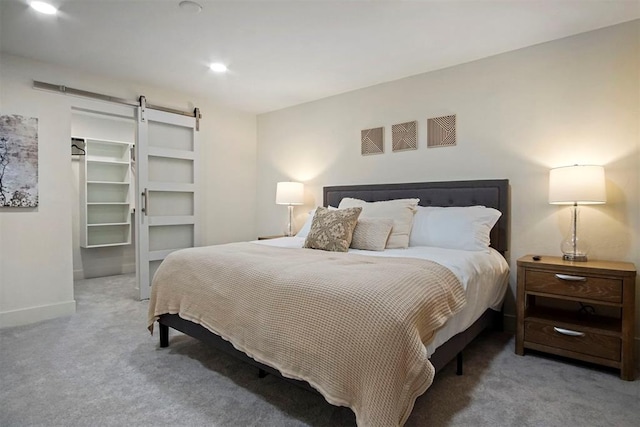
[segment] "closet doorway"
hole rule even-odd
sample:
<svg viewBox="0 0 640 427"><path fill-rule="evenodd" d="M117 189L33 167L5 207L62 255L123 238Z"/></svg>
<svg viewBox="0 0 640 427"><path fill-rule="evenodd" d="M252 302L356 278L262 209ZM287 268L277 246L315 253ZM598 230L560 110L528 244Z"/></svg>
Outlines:
<svg viewBox="0 0 640 427"><path fill-rule="evenodd" d="M200 245L199 232L197 185L198 161L197 121L195 117L147 108L143 105L136 107L83 100L72 107L71 143L73 180L76 184L73 213L73 260L75 280L135 273L138 298L149 299L151 283L156 270L164 258L176 250Z"/></svg>
<svg viewBox="0 0 640 427"><path fill-rule="evenodd" d="M85 101L74 103L82 105L72 107L71 125L72 178L75 185L73 204L73 256L74 280L117 275L136 272L135 222L134 218L135 206L135 167L131 154L136 138L136 125L135 108Z"/></svg>

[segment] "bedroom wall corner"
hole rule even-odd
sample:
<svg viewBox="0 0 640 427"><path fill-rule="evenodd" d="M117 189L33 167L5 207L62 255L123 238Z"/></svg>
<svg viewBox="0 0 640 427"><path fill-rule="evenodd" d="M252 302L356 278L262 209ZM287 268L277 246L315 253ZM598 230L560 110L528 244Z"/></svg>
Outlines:
<svg viewBox="0 0 640 427"><path fill-rule="evenodd" d="M73 240L74 176L71 163L70 146L72 107L81 102L79 98L32 89L32 81L37 80L133 100L142 94L155 104L186 111L198 106L203 115L200 125L201 160L200 175L200 201L197 207L203 219L201 241L203 245L254 239L256 234L256 114L233 110L219 105L211 99L128 81L117 80L3 53L0 57L0 114L19 114L39 118L39 183L40 207L32 210L14 210L0 209L0 327L19 325L75 313L73 290Z"/></svg>
<svg viewBox="0 0 640 427"><path fill-rule="evenodd" d="M569 230L569 210L548 203L548 174L550 168L576 163L605 165L609 201L604 205L584 208L581 212L581 232L592 244L591 259L630 261L640 268L640 19L475 61L366 88L258 116L258 233L275 234L280 231L286 213L274 203L275 182L290 178L305 182L306 206L296 207L297 228L301 226L309 209L322 203L322 187L328 185L364 184L509 178L511 190L511 241L508 259L511 267L510 286L505 302L506 325L513 324L515 310L516 260L527 253L558 255L560 243ZM450 147L426 148L426 119L456 113L457 121L457 145ZM418 119L418 150L395 152L391 151L391 125ZM361 156L360 151L360 130L381 126L385 128L384 154ZM636 311L636 337L640 336L640 312ZM639 278L635 299L640 302L640 282Z"/></svg>

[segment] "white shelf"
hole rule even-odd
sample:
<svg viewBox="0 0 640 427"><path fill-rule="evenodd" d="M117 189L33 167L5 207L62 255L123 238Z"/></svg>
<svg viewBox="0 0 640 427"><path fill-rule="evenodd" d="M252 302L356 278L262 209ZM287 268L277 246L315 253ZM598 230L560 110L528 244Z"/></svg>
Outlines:
<svg viewBox="0 0 640 427"><path fill-rule="evenodd" d="M80 166L80 187L81 215L80 246L86 248L105 247L127 245L131 243L131 192L132 188L130 184L131 174L131 165L130 150L132 146L130 142L93 139L79 137L85 141L85 149L86 153Z"/></svg>
<svg viewBox="0 0 640 427"><path fill-rule="evenodd" d="M122 182L102 181L87 181L87 184L92 184L111 185L129 185L129 182Z"/></svg>
<svg viewBox="0 0 640 427"><path fill-rule="evenodd" d="M123 243L103 244L99 244L82 246L85 248L96 248L113 247L122 246L132 244L129 242L123 242Z"/></svg>
<svg viewBox="0 0 640 427"><path fill-rule="evenodd" d="M130 163L128 162L116 160L107 160L95 158L94 156L91 156L86 158L86 162L90 163L111 164L116 165L128 166Z"/></svg>
<svg viewBox="0 0 640 427"><path fill-rule="evenodd" d="M129 162L130 155L129 151L132 144L122 141L101 140L85 138L87 157L88 155L88 160L95 161L107 162L111 161L124 163L128 164Z"/></svg>
<svg viewBox="0 0 640 427"><path fill-rule="evenodd" d="M103 203L107 202L116 203L127 203L129 198L129 186L99 185L87 184L87 192L86 201L89 203Z"/></svg>
<svg viewBox="0 0 640 427"><path fill-rule="evenodd" d="M85 204L88 205L124 205L128 206L131 204L127 202L89 202Z"/></svg>
<svg viewBox="0 0 640 427"><path fill-rule="evenodd" d="M96 203L94 204L87 204L86 217L87 226L98 224L121 224L130 221L131 210L128 203Z"/></svg>
<svg viewBox="0 0 640 427"><path fill-rule="evenodd" d="M91 246L92 247L97 247L103 245L115 245L122 244L120 245L130 244L130 224L126 223L125 224L111 225L107 224L103 225L89 226L87 228L87 243L85 247Z"/></svg>
<svg viewBox="0 0 640 427"><path fill-rule="evenodd" d="M130 167L121 163L99 162L92 162L86 161L86 180L89 181L118 182L129 182L130 174Z"/></svg>
<svg viewBox="0 0 640 427"><path fill-rule="evenodd" d="M116 145L120 145L129 147L133 144L131 142L116 140L101 139L89 138L85 138L81 137L79 138L84 139L87 144L101 144Z"/></svg>

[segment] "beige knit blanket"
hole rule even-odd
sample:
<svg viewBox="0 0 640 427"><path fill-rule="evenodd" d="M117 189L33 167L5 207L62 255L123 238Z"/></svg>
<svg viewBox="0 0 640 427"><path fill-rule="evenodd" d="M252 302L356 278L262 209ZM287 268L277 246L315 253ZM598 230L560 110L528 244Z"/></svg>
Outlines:
<svg viewBox="0 0 640 427"><path fill-rule="evenodd" d="M435 370L428 360L425 346L443 323L465 305L464 290L452 272L436 263L419 259L372 257L307 249L280 248L250 243L233 243L224 245L179 250L167 257L155 274L149 308L149 330L160 314L171 313L201 325L219 335L256 360L279 370L284 376L307 381L332 404L349 407L354 411L359 426L402 426L409 416L416 398L431 385Z"/></svg>

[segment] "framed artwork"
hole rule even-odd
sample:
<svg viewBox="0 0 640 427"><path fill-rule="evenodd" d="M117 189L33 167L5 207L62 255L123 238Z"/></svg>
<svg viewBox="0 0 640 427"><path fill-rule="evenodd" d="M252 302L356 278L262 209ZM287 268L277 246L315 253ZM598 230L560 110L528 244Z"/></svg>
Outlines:
<svg viewBox="0 0 640 427"><path fill-rule="evenodd" d="M363 130L361 132L361 155L382 154L384 151L384 127L379 127Z"/></svg>
<svg viewBox="0 0 640 427"><path fill-rule="evenodd" d="M403 123L392 125L392 150L395 152L400 151L413 150L417 150L417 121Z"/></svg>
<svg viewBox="0 0 640 427"><path fill-rule="evenodd" d="M428 148L437 147L452 146L456 145L456 115L449 115L440 117L428 119L428 133L427 144Z"/></svg>
<svg viewBox="0 0 640 427"><path fill-rule="evenodd" d="M0 120L0 207L9 207L30 208L38 206L38 119L16 115L1 115Z"/></svg>

